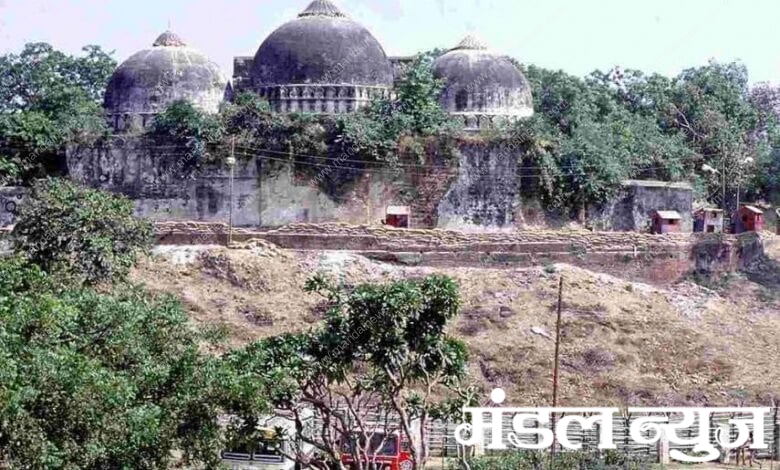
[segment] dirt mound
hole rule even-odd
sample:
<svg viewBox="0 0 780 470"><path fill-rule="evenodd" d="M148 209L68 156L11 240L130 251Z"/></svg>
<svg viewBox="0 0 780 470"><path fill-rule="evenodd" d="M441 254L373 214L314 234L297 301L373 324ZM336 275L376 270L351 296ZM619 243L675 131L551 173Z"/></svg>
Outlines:
<svg viewBox="0 0 780 470"><path fill-rule="evenodd" d="M560 404L565 405L696 405L767 404L780 393L780 371L776 367L780 354L776 333L780 328L780 302L767 294L767 279L780 279L780 270L771 274L765 266L760 279L751 280L750 275L736 276L716 291L687 281L667 288L628 282L616 277L566 265L521 269L445 268L390 266L345 252L286 252L264 242L253 242L229 249L218 247L162 247L133 273L136 279L145 281L152 289L179 294L196 322L227 327L233 344L241 344L264 336L306 329L322 317L322 298L302 291L306 278L318 271L346 283L381 282L436 273L450 275L461 285L462 311L451 331L470 345L472 377L488 391L497 385L507 389L510 405L542 405L550 402L558 277L564 276Z"/></svg>

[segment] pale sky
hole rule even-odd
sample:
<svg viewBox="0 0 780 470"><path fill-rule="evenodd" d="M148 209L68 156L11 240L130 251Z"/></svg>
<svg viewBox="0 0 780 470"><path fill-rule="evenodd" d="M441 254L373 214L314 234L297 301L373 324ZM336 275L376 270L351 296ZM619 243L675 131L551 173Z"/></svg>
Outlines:
<svg viewBox="0 0 780 470"><path fill-rule="evenodd" d="M608 70L616 65L674 76L686 67L705 64L712 58L721 61L741 60L750 70L751 82L768 81L780 83L780 0L390 0L334 0L344 11L372 31L389 55L409 55L436 47L453 47L465 33L475 33L494 50L513 56L521 61L582 76L596 69ZM176 33L217 62L228 77L232 75L232 60L235 55L253 55L265 37L282 23L293 18L308 4L307 0L0 0L0 54L19 51L25 42L46 41L58 48L74 54L87 44L97 44L114 51L119 63L136 51L150 46L158 34L166 30L169 22Z"/></svg>

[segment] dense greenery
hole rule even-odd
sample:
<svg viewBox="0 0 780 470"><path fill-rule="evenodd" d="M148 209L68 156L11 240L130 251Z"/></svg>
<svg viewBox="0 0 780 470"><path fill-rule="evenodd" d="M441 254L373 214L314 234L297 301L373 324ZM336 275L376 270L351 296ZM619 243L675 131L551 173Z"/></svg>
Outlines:
<svg viewBox="0 0 780 470"><path fill-rule="evenodd" d="M191 104L185 101L177 101L169 106L164 112L156 116L150 131L159 145L185 149L191 156L190 160L194 165L205 156L207 145L211 143L219 142L223 135L223 130L218 119L197 109Z"/></svg>
<svg viewBox="0 0 780 470"><path fill-rule="evenodd" d="M747 70L739 64L712 64L684 71L673 80L657 74L649 75L636 71L595 72L584 79L531 66L523 68L533 87L536 116L508 131L502 138L509 139L520 134L527 145L530 171L523 172L531 186L557 208L582 210L588 205L603 202L619 188L619 181L626 178L673 180L689 180L695 184L700 199L719 205L733 203L738 185L752 198L771 198L778 181L767 170L778 166L771 149L778 144L777 121L777 96L770 87L762 86L751 91L747 85ZM724 171L726 184L725 196L722 185Z"/></svg>
<svg viewBox="0 0 780 470"><path fill-rule="evenodd" d="M15 468L48 469L146 469L169 468L173 461L172 450L181 451L186 459L216 468L221 441L217 419L222 405L231 403L238 377L217 358L201 352L202 336L192 329L178 301L166 296L152 296L139 287L122 285L102 293L89 289L57 283L38 268L18 258L0 259L0 458ZM255 400L254 405L262 412L264 403Z"/></svg>
<svg viewBox="0 0 780 470"><path fill-rule="evenodd" d="M28 181L32 178L62 171L63 153L65 144L90 140L105 133L105 121L102 115L101 100L106 83L116 65L110 55L97 46L84 47L84 55L80 57L69 56L44 43L30 43L18 54L0 55L0 181L0 185L15 184Z"/></svg>
<svg viewBox="0 0 780 470"><path fill-rule="evenodd" d="M28 259L48 272L64 272L92 284L119 279L126 274L138 255L144 252L151 246L153 230L151 222L133 217L133 203L126 198L82 187L63 179L46 179L36 183L29 198L22 207L12 234L12 239L16 249L24 254Z"/></svg>

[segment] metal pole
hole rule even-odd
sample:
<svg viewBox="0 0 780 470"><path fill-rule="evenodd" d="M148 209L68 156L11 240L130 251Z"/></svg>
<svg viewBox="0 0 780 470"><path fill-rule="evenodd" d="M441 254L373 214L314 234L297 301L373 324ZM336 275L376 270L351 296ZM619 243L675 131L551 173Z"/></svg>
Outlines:
<svg viewBox="0 0 780 470"><path fill-rule="evenodd" d="M555 344L554 370L553 375L553 385L552 406L554 409L557 405L559 370L560 340L562 308L563 278L562 274L559 280L559 287L557 309L556 331ZM554 433L553 443L551 450L551 467L554 462L556 450L556 441L557 441ZM551 422L551 429L555 434L555 414L553 411Z"/></svg>
<svg viewBox="0 0 780 470"><path fill-rule="evenodd" d="M232 245L232 238L233 216L233 201L234 179L235 153L235 137L231 141L231 154L228 160L228 164L230 168L229 183L229 221L227 245L228 247Z"/></svg>

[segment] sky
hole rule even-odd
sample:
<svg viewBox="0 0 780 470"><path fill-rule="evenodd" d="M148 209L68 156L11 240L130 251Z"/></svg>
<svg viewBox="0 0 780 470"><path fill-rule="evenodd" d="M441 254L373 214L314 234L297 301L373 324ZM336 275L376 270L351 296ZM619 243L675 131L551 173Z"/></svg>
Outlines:
<svg viewBox="0 0 780 470"><path fill-rule="evenodd" d="M389 55L409 55L436 47L451 48L467 33L474 33L493 49L527 63L583 76L596 69L607 70L617 66L674 76L686 68L706 64L711 58L722 62L739 60L748 67L751 82L780 83L780 0L355 0L333 0L343 11L372 31ZM217 62L227 76L232 75L233 56L252 56L267 35L306 7L308 0L0 0L0 54L19 51L26 42L43 41L69 53L78 53L83 45L96 44L113 52L119 63L138 50L149 47L157 36L171 25L173 31Z"/></svg>

